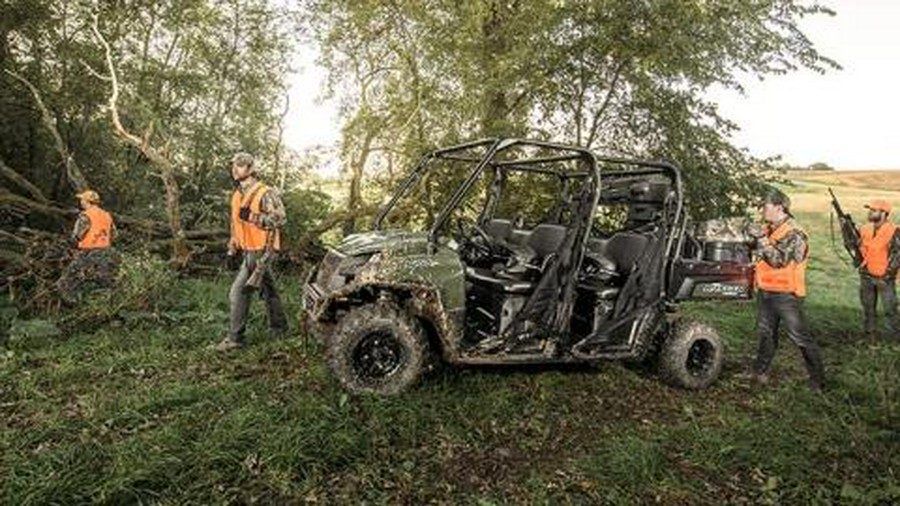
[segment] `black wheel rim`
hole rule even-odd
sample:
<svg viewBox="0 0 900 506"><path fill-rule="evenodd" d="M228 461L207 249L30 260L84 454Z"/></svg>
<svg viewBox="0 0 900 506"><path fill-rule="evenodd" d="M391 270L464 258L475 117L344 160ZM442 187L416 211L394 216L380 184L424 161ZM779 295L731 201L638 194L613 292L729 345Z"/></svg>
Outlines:
<svg viewBox="0 0 900 506"><path fill-rule="evenodd" d="M706 340L698 340L693 343L689 349L686 363L686 367L689 373L695 377L701 377L707 375L711 370L713 366L716 351L712 343Z"/></svg>
<svg viewBox="0 0 900 506"><path fill-rule="evenodd" d="M380 330L369 333L361 339L353 350L351 356L352 366L357 377L367 383L376 383L394 374L406 364L408 356L405 348L392 332L385 330Z"/></svg>

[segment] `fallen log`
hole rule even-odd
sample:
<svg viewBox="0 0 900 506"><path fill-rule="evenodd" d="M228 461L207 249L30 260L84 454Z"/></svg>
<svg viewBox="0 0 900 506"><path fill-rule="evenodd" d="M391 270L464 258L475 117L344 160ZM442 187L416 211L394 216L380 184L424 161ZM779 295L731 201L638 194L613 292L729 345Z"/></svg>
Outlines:
<svg viewBox="0 0 900 506"><path fill-rule="evenodd" d="M0 158L0 173L7 179L26 191L34 200L47 205L50 201L45 197L40 189L23 176L13 169L6 165L4 161Z"/></svg>

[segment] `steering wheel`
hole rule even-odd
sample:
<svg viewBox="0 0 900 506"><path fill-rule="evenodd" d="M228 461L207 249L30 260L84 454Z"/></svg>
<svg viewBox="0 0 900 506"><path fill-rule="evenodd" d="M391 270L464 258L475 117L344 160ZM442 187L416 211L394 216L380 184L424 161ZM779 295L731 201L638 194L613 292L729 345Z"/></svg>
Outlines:
<svg viewBox="0 0 900 506"><path fill-rule="evenodd" d="M497 255L497 248L493 238L477 224L473 224L468 227L471 232L466 233L466 227L462 219L456 219L456 225L458 238L461 245L461 254L467 263L482 263L487 261Z"/></svg>

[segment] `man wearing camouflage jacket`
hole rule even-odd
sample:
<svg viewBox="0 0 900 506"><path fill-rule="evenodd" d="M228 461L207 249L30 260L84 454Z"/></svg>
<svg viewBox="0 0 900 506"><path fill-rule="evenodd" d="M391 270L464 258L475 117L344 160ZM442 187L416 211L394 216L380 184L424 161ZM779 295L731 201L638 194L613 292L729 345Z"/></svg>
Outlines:
<svg viewBox="0 0 900 506"><path fill-rule="evenodd" d="M281 301L271 274L262 262L271 263L272 257L280 248L280 232L286 221L286 213L280 196L276 190L267 186L257 178L254 158L248 153L239 153L232 158L231 175L238 185L231 198L231 234L228 244L228 255L232 258L242 254L240 267L229 292L230 312L228 335L214 347L218 351L227 351L242 347L252 293L257 289L249 282L258 268L264 269L259 288L267 309L270 331L272 335L283 335L287 330L287 321Z"/></svg>
<svg viewBox="0 0 900 506"><path fill-rule="evenodd" d="M809 255L808 239L805 233L796 223L790 213L790 199L783 193L774 188L767 195L761 207L765 228L757 237L756 285L758 290L758 320L759 348L753 371L755 378L762 383L767 383L770 367L777 347L779 326L783 323L789 337L801 350L810 379L810 387L814 390L822 390L824 383L824 369L820 349L810 333L803 312L803 301L806 295L805 272Z"/></svg>

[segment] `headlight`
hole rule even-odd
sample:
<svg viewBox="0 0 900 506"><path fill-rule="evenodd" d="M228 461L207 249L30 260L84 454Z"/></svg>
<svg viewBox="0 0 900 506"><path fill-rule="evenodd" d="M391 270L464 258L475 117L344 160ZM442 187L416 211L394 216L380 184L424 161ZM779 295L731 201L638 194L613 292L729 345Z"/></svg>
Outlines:
<svg viewBox="0 0 900 506"><path fill-rule="evenodd" d="M371 254L365 254L347 258L341 263L338 269L338 274L346 277L349 276L355 276L361 267L366 264L373 255Z"/></svg>
<svg viewBox="0 0 900 506"><path fill-rule="evenodd" d="M372 258L373 254L365 254L351 257L343 257L340 262L332 272L327 281L326 287L329 291L337 289L353 281L359 272L366 264Z"/></svg>

